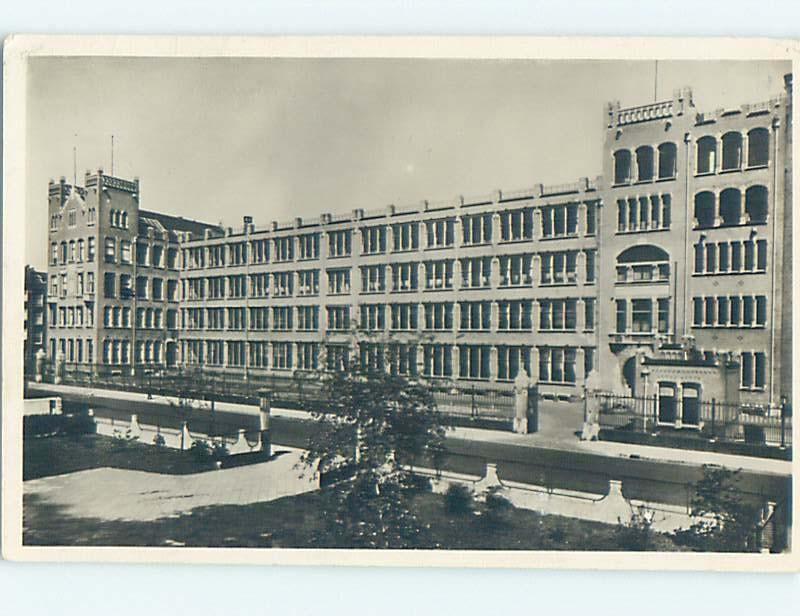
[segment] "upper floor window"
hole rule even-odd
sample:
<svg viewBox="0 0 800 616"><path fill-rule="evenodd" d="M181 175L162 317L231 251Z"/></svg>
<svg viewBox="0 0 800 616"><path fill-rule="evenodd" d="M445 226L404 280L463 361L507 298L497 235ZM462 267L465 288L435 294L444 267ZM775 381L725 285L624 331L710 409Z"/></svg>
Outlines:
<svg viewBox="0 0 800 616"><path fill-rule="evenodd" d="M418 263L401 263L392 265L393 291L398 292L413 291L418 289Z"/></svg>
<svg viewBox="0 0 800 616"><path fill-rule="evenodd" d="M694 216L698 228L706 228L713 227L715 222L715 194L709 191L704 191L695 195L694 204Z"/></svg>
<svg viewBox="0 0 800 616"><path fill-rule="evenodd" d="M419 230L418 223L414 222L409 222L405 223L399 223L392 225L393 241L393 250L396 252L402 251L417 250L419 247Z"/></svg>
<svg viewBox="0 0 800 616"><path fill-rule="evenodd" d="M639 245L628 248L619 254L617 258L617 283L644 283L665 281L669 280L669 256L667 252L657 246L649 245Z"/></svg>
<svg viewBox="0 0 800 616"><path fill-rule="evenodd" d="M427 235L427 248L434 248L452 246L454 242L454 219L441 219L439 220L430 220L425 222Z"/></svg>
<svg viewBox="0 0 800 616"><path fill-rule="evenodd" d="M716 147L717 149L716 139L712 136L705 136L697 140L697 152L696 173L701 174L714 173L716 170Z"/></svg>
<svg viewBox="0 0 800 616"><path fill-rule="evenodd" d="M363 254L380 254L386 252L386 227L382 225L380 226L364 228L362 231Z"/></svg>
<svg viewBox="0 0 800 616"><path fill-rule="evenodd" d="M542 223L542 233L544 238L560 237L576 235L578 227L578 203L570 203L568 204L547 205L541 207Z"/></svg>
<svg viewBox="0 0 800 616"><path fill-rule="evenodd" d="M463 241L464 245L471 245L482 244L491 242L492 234L492 214L487 213L462 217Z"/></svg>
<svg viewBox="0 0 800 616"><path fill-rule="evenodd" d="M334 258L348 256L352 253L352 243L351 230L344 230L332 231L328 233L329 245L329 251L328 256Z"/></svg>
<svg viewBox="0 0 800 616"><path fill-rule="evenodd" d="M264 263L269 261L269 244L268 240L263 239L259 240L251 240L251 247L252 263Z"/></svg>
<svg viewBox="0 0 800 616"><path fill-rule="evenodd" d="M328 280L328 294L335 295L346 294L350 293L350 270L348 269L327 270Z"/></svg>
<svg viewBox="0 0 800 616"><path fill-rule="evenodd" d="M522 208L520 209L504 211L500 213L500 221L501 241L515 241L533 239L533 208Z"/></svg>
<svg viewBox="0 0 800 616"><path fill-rule="evenodd" d="M491 285L491 257L474 257L470 258L461 259L462 287L466 289L487 288Z"/></svg>
<svg viewBox="0 0 800 616"><path fill-rule="evenodd" d="M748 132L748 158L747 163L748 167L756 167L768 165L769 159L769 146L770 140L768 128L754 128Z"/></svg>
<svg viewBox="0 0 800 616"><path fill-rule="evenodd" d="M722 138L722 171L741 169L742 164L742 135L738 132L728 132Z"/></svg>
<svg viewBox="0 0 800 616"><path fill-rule="evenodd" d="M75 227L76 225L76 210L75 208L71 208L68 212L68 226L71 227Z"/></svg>
<svg viewBox="0 0 800 616"><path fill-rule="evenodd" d="M658 146L658 179L670 179L676 177L677 169L677 147L675 143L667 142Z"/></svg>
<svg viewBox="0 0 800 616"><path fill-rule="evenodd" d="M762 186L753 186L748 188L745 194L745 211L748 217L749 224L758 223L764 223L767 221L768 205L768 191L766 187Z"/></svg>
<svg viewBox="0 0 800 616"><path fill-rule="evenodd" d="M631 153L627 150L620 150L614 153L614 184L624 184L629 182L631 177Z"/></svg>
<svg viewBox="0 0 800 616"><path fill-rule="evenodd" d="M499 258L500 274L501 278L500 283L500 287L526 286L531 284L531 271L532 255L528 254L522 254L518 255L504 255Z"/></svg>
<svg viewBox="0 0 800 616"><path fill-rule="evenodd" d="M381 264L379 265L361 266L362 284L361 293L383 292L386 288L386 278L385 265Z"/></svg>
<svg viewBox="0 0 800 616"><path fill-rule="evenodd" d="M426 285L425 288L429 290L440 289L451 289L453 286L453 262L450 260L442 260L440 261L430 261L425 264Z"/></svg>
<svg viewBox="0 0 800 616"><path fill-rule="evenodd" d="M312 233L298 236L299 250L299 258L304 260L315 259L319 257L319 233Z"/></svg>
<svg viewBox="0 0 800 616"><path fill-rule="evenodd" d="M641 146L636 149L637 171L637 180L641 182L646 181L652 181L654 178L654 163L653 148L649 146Z"/></svg>
<svg viewBox="0 0 800 616"><path fill-rule="evenodd" d="M541 253L540 258L541 262L540 281L540 285L567 284L572 284L576 283L577 255L577 251L561 251L563 252Z"/></svg>
<svg viewBox="0 0 800 616"><path fill-rule="evenodd" d="M721 222L721 226L734 226L740 224L742 215L741 200L741 194L739 190L734 188L727 188L720 193L719 206L719 213Z"/></svg>
<svg viewBox="0 0 800 616"><path fill-rule="evenodd" d="M290 237L281 237L279 238L274 238L274 258L276 262L282 262L294 260L294 238Z"/></svg>
<svg viewBox="0 0 800 616"><path fill-rule="evenodd" d="M107 237L105 240L105 262L110 263L116 262L116 239L112 237Z"/></svg>

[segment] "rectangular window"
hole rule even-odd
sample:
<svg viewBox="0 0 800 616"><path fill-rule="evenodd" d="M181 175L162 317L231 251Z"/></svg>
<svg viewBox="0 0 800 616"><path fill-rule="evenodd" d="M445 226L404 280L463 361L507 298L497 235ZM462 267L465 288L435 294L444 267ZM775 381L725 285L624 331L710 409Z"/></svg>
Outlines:
<svg viewBox="0 0 800 616"><path fill-rule="evenodd" d="M332 231L328 233L328 246L329 250L328 255L331 258L336 258L350 256L352 251L352 234L351 230L347 229L343 230Z"/></svg>
<svg viewBox="0 0 800 616"><path fill-rule="evenodd" d="M298 296L314 296L318 294L319 290L319 270L303 270L297 272L298 282Z"/></svg>
<svg viewBox="0 0 800 616"><path fill-rule="evenodd" d="M584 331L594 331L595 327L595 316L596 302L595 298L583 298L584 312Z"/></svg>
<svg viewBox="0 0 800 616"><path fill-rule="evenodd" d="M312 233L298 236L299 252L299 258L302 260L308 260L317 259L319 256L319 233Z"/></svg>
<svg viewBox="0 0 800 616"><path fill-rule="evenodd" d="M487 301L477 302L460 302L460 312L461 318L460 329L467 331L488 331L491 327L491 302Z"/></svg>
<svg viewBox="0 0 800 616"><path fill-rule="evenodd" d="M107 237L105 240L105 250L104 254L105 258L105 262L110 263L116 263L116 239L112 237Z"/></svg>
<svg viewBox="0 0 800 616"><path fill-rule="evenodd" d="M632 302L632 320L633 332L652 332L652 300L648 299L634 299Z"/></svg>
<svg viewBox="0 0 800 616"><path fill-rule="evenodd" d="M416 291L418 288L418 270L419 268L417 263L410 263L392 264L392 279L394 292L401 292Z"/></svg>
<svg viewBox="0 0 800 616"><path fill-rule="evenodd" d="M452 347L448 344L427 344L423 346L423 373L429 377L442 377L447 378L453 376L453 358Z"/></svg>
<svg viewBox="0 0 800 616"><path fill-rule="evenodd" d="M392 225L393 241L393 251L397 252L415 250L419 249L419 230L418 223L414 222L400 223Z"/></svg>
<svg viewBox="0 0 800 616"><path fill-rule="evenodd" d="M664 334L670 332L670 325L669 321L670 317L669 302L669 298L660 298L657 300L658 320L658 333Z"/></svg>
<svg viewBox="0 0 800 616"><path fill-rule="evenodd" d="M379 265L361 266L362 284L361 293L372 293L385 292L386 288L386 276L385 265Z"/></svg>
<svg viewBox="0 0 800 616"><path fill-rule="evenodd" d="M501 241L505 242L509 242L533 239L533 208L524 208L522 209L511 210L500 213L500 219Z"/></svg>
<svg viewBox="0 0 800 616"><path fill-rule="evenodd" d="M757 270L761 271L765 271L767 266L767 240L757 240Z"/></svg>
<svg viewBox="0 0 800 616"><path fill-rule="evenodd" d="M381 331L385 329L385 304L365 304L360 306L361 329L368 331Z"/></svg>
<svg viewBox="0 0 800 616"><path fill-rule="evenodd" d="M405 303L403 304L393 304L391 307L391 329L397 331L412 331L417 329L418 325L418 304Z"/></svg>
<svg viewBox="0 0 800 616"><path fill-rule="evenodd" d="M459 353L459 378L488 380L490 376L490 347L485 345L459 345L458 349Z"/></svg>
<svg viewBox="0 0 800 616"><path fill-rule="evenodd" d="M532 283L531 274L532 255L526 254L524 255L508 255L500 256L499 260L500 270L500 287L506 287L528 286Z"/></svg>
<svg viewBox="0 0 800 616"><path fill-rule="evenodd" d="M328 295L341 295L350 293L350 269L341 269L337 270L327 270L328 280Z"/></svg>
<svg viewBox="0 0 800 616"><path fill-rule="evenodd" d="M475 257L462 259L461 260L462 288L466 289L471 289L486 288L490 287L491 281L491 257Z"/></svg>
<svg viewBox="0 0 800 616"><path fill-rule="evenodd" d="M625 333L627 330L627 300L616 300L616 333Z"/></svg>
<svg viewBox="0 0 800 616"><path fill-rule="evenodd" d="M454 245L454 219L442 219L438 220L431 220L425 221L428 248L438 248L450 246Z"/></svg>
<svg viewBox="0 0 800 616"><path fill-rule="evenodd" d="M370 227L362 229L362 242L363 254L381 254L386 252L386 227L381 225L382 226Z"/></svg>
<svg viewBox="0 0 800 616"><path fill-rule="evenodd" d="M453 288L453 261L449 260L441 260L439 261L430 261L425 263L425 270L426 282L425 286L426 290L441 290Z"/></svg>
<svg viewBox="0 0 800 616"><path fill-rule="evenodd" d="M350 329L350 306L344 305L346 306L327 306L327 329L333 331L346 331Z"/></svg>
<svg viewBox="0 0 800 616"><path fill-rule="evenodd" d="M451 331L453 327L453 304L450 302L442 302L440 303L433 303L425 304L425 329L435 331Z"/></svg>
<svg viewBox="0 0 800 616"><path fill-rule="evenodd" d="M492 238L492 214L476 214L478 215L462 216L463 245L474 245L490 243Z"/></svg>
<svg viewBox="0 0 800 616"><path fill-rule="evenodd" d="M104 274L104 297L109 298L114 298L116 295L115 282L116 284L116 274L108 272Z"/></svg>
<svg viewBox="0 0 800 616"><path fill-rule="evenodd" d="M319 310L318 306L297 306L297 329L301 331L316 331L319 327Z"/></svg>
<svg viewBox="0 0 800 616"><path fill-rule="evenodd" d="M294 260L294 237L280 237L273 239L274 249L274 258L275 262L286 262Z"/></svg>

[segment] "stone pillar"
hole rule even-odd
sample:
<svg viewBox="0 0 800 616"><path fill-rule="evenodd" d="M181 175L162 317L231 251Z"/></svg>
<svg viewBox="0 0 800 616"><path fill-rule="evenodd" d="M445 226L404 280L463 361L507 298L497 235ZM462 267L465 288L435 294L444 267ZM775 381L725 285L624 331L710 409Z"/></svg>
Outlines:
<svg viewBox="0 0 800 616"><path fill-rule="evenodd" d="M261 451L266 453L267 457L271 455L270 419L271 407L271 392L267 390L262 390L259 395L259 428L261 440Z"/></svg>
<svg viewBox="0 0 800 616"><path fill-rule="evenodd" d="M35 382L39 383L42 382L45 367L46 357L46 352L40 348L35 355Z"/></svg>
<svg viewBox="0 0 800 616"><path fill-rule="evenodd" d="M490 347L490 382L496 382L498 377L498 348L494 345Z"/></svg>
<svg viewBox="0 0 800 616"><path fill-rule="evenodd" d="M593 370L584 381L583 387L584 419L581 436L581 440L598 440L599 436L599 400L597 393L600 384L600 377L598 372Z"/></svg>
<svg viewBox="0 0 800 616"><path fill-rule="evenodd" d="M513 432L518 433L525 434L536 430L535 421L530 415L531 392L534 397L538 395L535 387L531 387L531 380L528 374L523 368L518 373L514 381L514 395L515 413L513 421Z"/></svg>
<svg viewBox="0 0 800 616"><path fill-rule="evenodd" d="M63 380L65 369L65 357L63 353L59 350L57 352L55 357L54 384L60 384Z"/></svg>

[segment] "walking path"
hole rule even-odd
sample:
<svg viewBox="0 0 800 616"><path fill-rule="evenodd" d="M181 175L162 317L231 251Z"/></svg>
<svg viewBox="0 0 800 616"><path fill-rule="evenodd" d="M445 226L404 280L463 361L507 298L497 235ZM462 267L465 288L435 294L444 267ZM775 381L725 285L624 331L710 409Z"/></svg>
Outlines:
<svg viewBox="0 0 800 616"><path fill-rule="evenodd" d="M792 462L758 457L604 441L581 441L574 433L581 428L582 416L576 413L575 409L562 404L556 411L542 413L540 432L532 434L516 434L511 432L464 427L457 427L447 433L448 437L474 441L508 444L577 452L612 457L634 457L648 460L692 465L713 464L734 469L790 476L792 472ZM145 393L99 389L90 389L76 386L47 384L40 386L50 391L77 394L91 394L125 400L168 404L177 402L174 397L154 396L149 400ZM257 406L223 402L215 403L216 411L227 411L256 416L260 411ZM305 411L272 407L271 412L273 416L309 420L312 414ZM208 407L209 402L196 402L198 406Z"/></svg>
<svg viewBox="0 0 800 616"><path fill-rule="evenodd" d="M305 469L300 462L301 450L282 447L276 447L276 457L269 461L245 466L186 475L169 475L139 471L104 467L27 481L24 485L25 495L37 495L46 503L64 507L67 515L84 518L98 518L109 521L118 520L150 521L166 517L174 517L198 507L214 505L243 505L269 501L318 489L319 483L318 476Z"/></svg>

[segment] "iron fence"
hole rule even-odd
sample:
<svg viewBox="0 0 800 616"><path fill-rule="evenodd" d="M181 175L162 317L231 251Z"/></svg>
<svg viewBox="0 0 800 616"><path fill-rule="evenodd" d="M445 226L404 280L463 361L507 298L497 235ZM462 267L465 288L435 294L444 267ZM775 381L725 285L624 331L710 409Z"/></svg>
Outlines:
<svg viewBox="0 0 800 616"><path fill-rule="evenodd" d="M679 399L655 395L638 397L599 392L596 396L598 419L601 429L649 433L664 432L680 432L685 435L693 435L714 441L738 442L785 447L792 447L792 422L790 409L786 406L770 405L737 404L696 398Z"/></svg>
<svg viewBox="0 0 800 616"><path fill-rule="evenodd" d="M155 368L137 367L135 374L130 369L78 364L65 364L61 380L65 384L130 391L161 396L257 404L260 392L269 390L273 405L305 409L324 403L322 390L323 380L318 373L298 371L277 374L256 370L250 370L245 378L242 372L199 368ZM483 388L475 384L447 387L432 383L431 390L435 403L442 414L455 417L510 422L514 414L514 395L511 388L499 390ZM55 375L51 365L42 376L46 382L53 382Z"/></svg>

